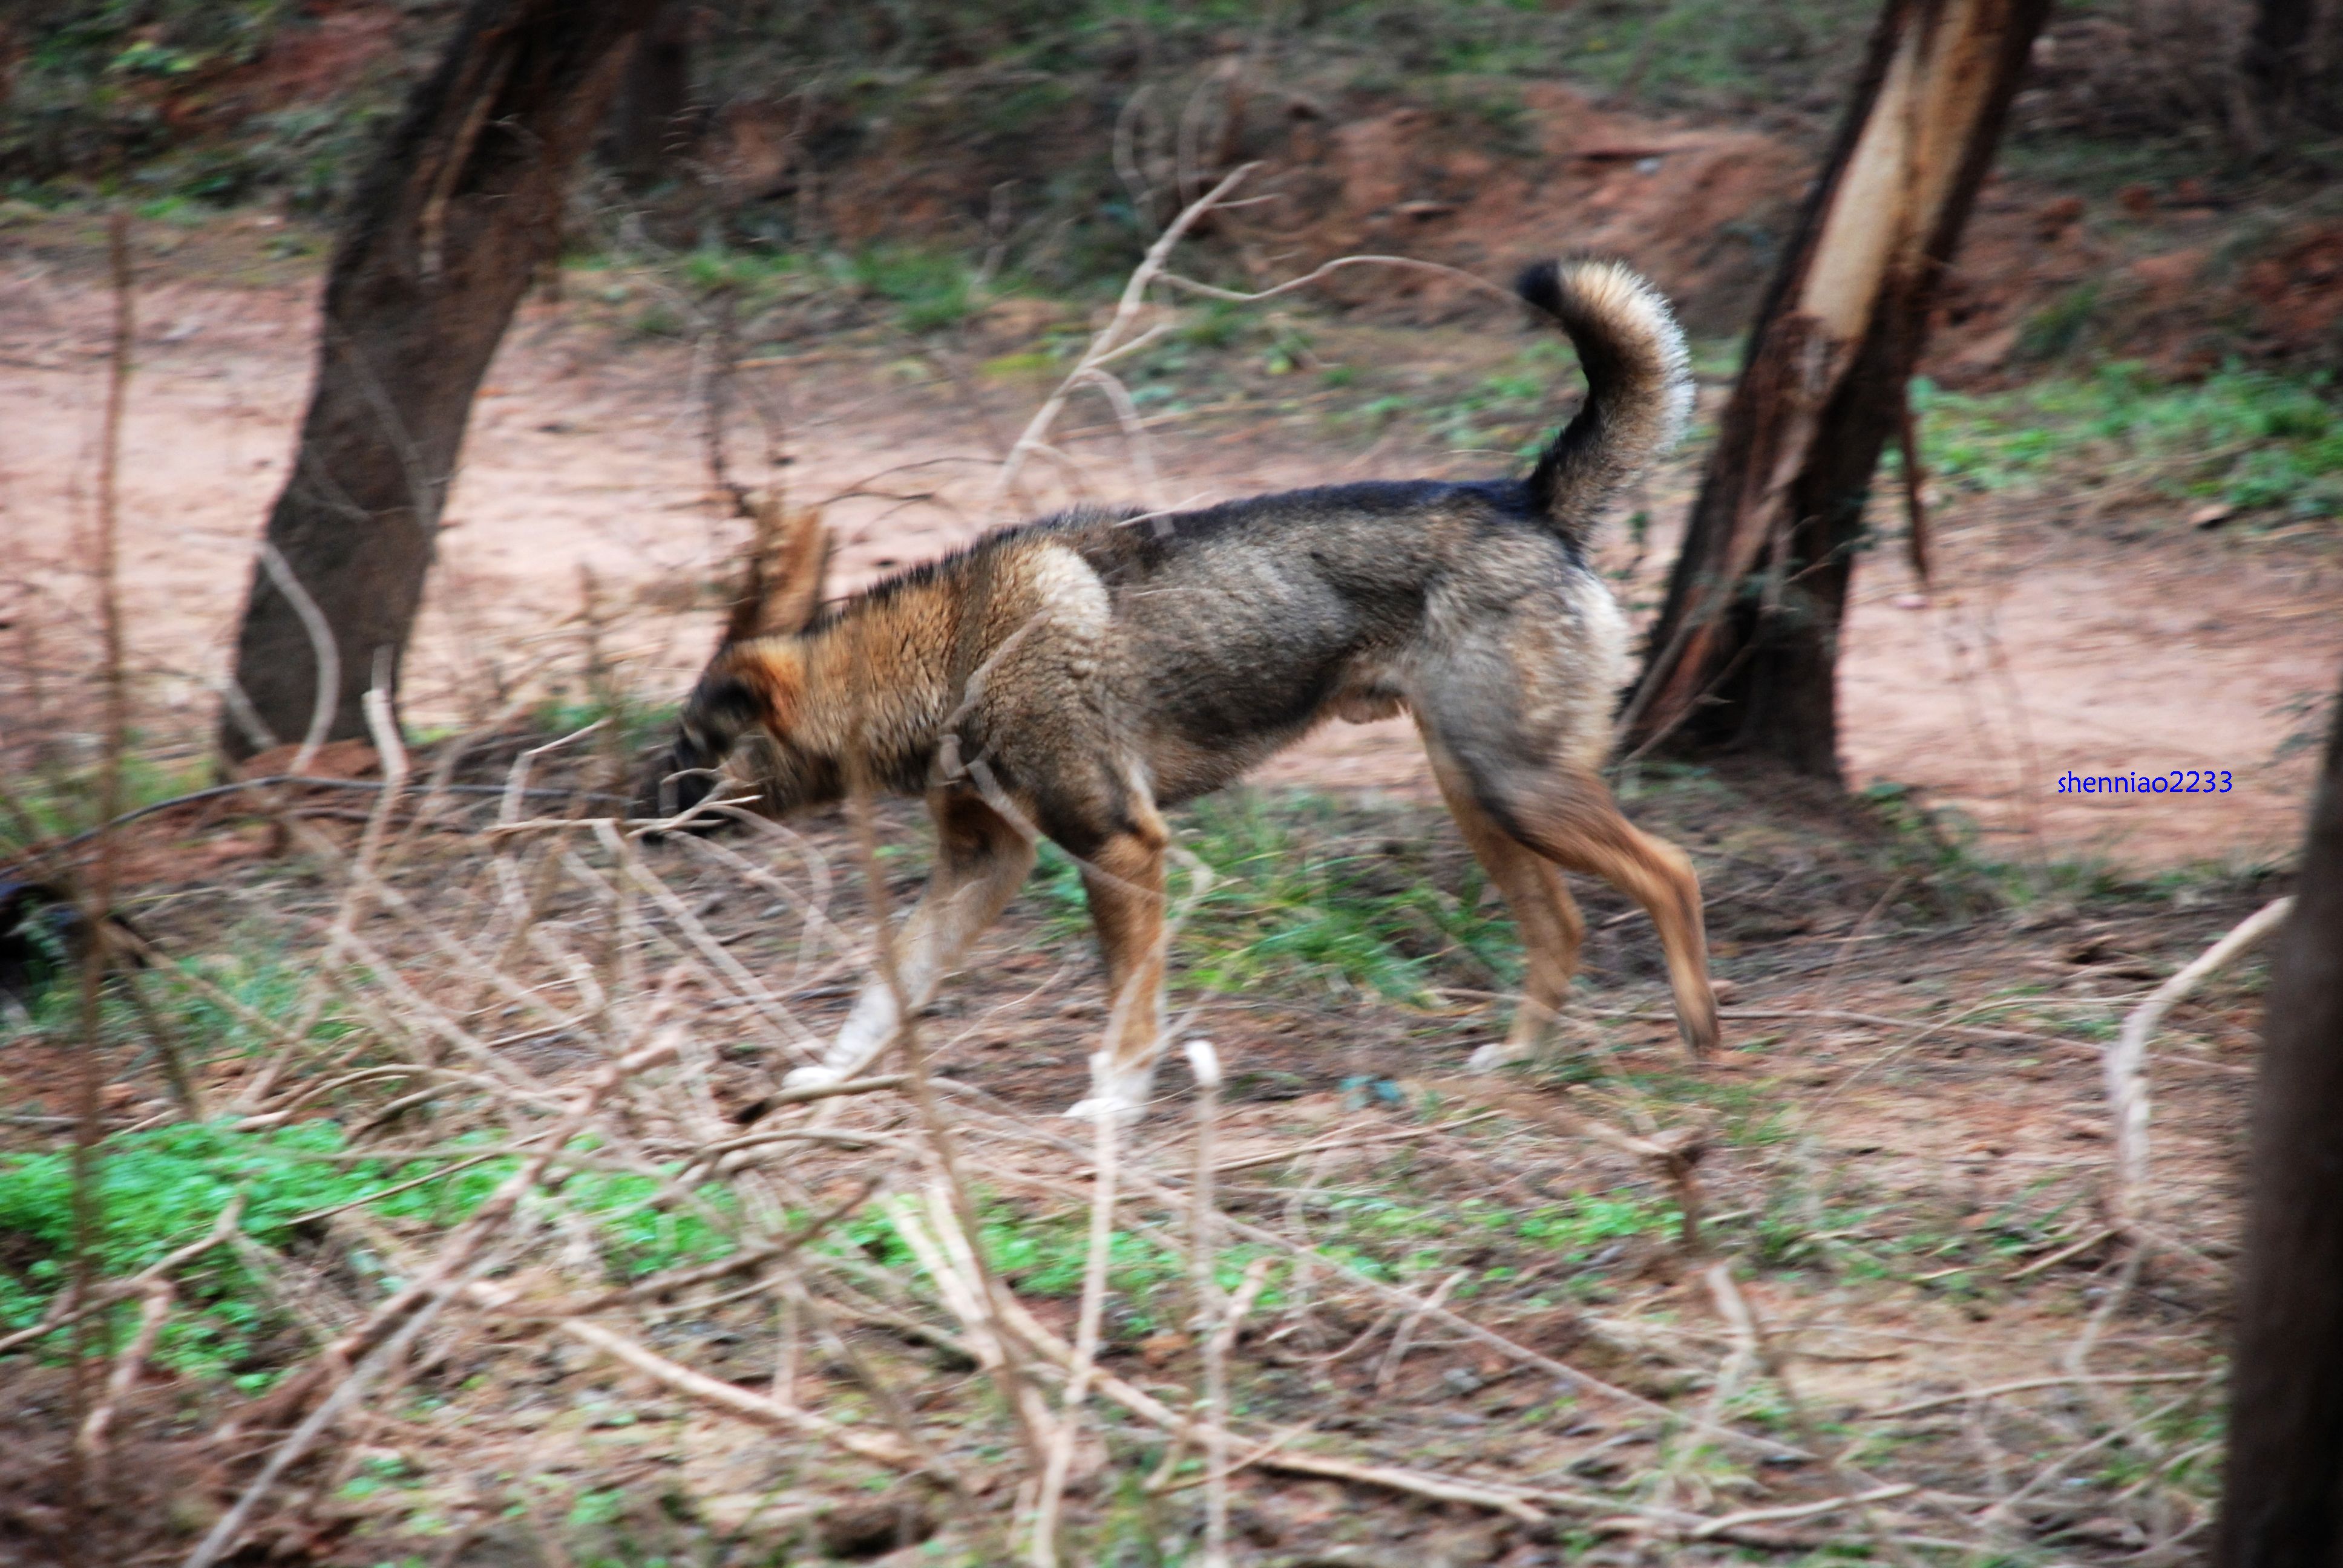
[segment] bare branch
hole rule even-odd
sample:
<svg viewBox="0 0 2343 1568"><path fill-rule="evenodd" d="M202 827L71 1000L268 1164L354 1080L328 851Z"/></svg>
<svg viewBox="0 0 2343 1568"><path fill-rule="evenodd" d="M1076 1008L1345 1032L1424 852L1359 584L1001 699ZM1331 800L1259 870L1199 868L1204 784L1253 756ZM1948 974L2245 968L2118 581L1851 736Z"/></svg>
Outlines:
<svg viewBox="0 0 2343 1568"><path fill-rule="evenodd" d="M2147 1217L2149 1091L2147 1069L2148 1043L2165 1015L2205 980L2247 950L2285 920L2294 905L2291 897L2282 897L2264 905L2161 985L2126 1018L2117 1042L2105 1058L2104 1077L2114 1150L2115 1181L2109 1202L2110 1219L2117 1228L2131 1234Z"/></svg>

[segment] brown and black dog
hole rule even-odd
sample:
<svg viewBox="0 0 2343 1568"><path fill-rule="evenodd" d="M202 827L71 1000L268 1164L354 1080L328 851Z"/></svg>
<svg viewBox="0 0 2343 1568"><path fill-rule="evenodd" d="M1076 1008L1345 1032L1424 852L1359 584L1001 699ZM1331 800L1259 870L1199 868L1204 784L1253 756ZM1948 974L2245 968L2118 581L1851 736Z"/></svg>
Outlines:
<svg viewBox="0 0 2343 1568"><path fill-rule="evenodd" d="M1589 386L1585 401L1524 478L1364 483L1270 495L1172 515L1076 512L1011 528L860 592L793 633L737 640L718 652L688 704L660 784L663 804L697 804L739 736L760 728L771 739L768 797L784 809L840 799L851 785L927 796L940 838L933 879L900 938L898 980L911 1006L921 1007L1024 880L1044 834L1080 861L1114 1009L1092 1090L1121 1115L1140 1115L1161 1045L1166 833L1160 809L1222 787L1324 720L1413 716L1450 812L1517 917L1527 957L1525 993L1506 1038L1474 1055L1483 1070L1530 1049L1554 1016L1574 973L1584 924L1559 873L1595 875L1634 897L1658 926L1684 1039L1699 1054L1717 1043L1698 885L1685 855L1628 823L1602 779L1614 697L1626 673L1626 622L1584 552L1603 507L1677 436L1692 400L1684 342L1662 297L1623 266L1580 261L1532 267L1518 286L1574 340ZM895 988L871 980L820 1065L792 1073L792 1081L829 1081L860 1072L890 1044L899 1024Z"/></svg>

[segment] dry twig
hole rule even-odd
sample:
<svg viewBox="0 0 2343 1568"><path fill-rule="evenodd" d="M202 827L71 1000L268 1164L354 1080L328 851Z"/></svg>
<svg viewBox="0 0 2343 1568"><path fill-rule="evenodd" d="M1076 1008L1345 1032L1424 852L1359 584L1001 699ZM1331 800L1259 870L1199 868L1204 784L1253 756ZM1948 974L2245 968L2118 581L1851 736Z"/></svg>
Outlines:
<svg viewBox="0 0 2343 1568"><path fill-rule="evenodd" d="M95 1457L106 1452L107 1432L115 1412L136 1385L173 1303L174 1292L167 1279L159 1276L146 1282L139 1325L130 1343L116 1355L102 1400L81 1423L75 1441L84 1453Z"/></svg>
<svg viewBox="0 0 2343 1568"><path fill-rule="evenodd" d="M2249 949L2287 918L2294 900L2283 896L2257 910L2161 985L2127 1017L2116 1045L2106 1054L2104 1074L2114 1152L2114 1181L2108 1202L2110 1225L2137 1239L2139 1226L2147 1219L2149 1093L2147 1071L2147 1045L2165 1015L2205 980Z"/></svg>
<svg viewBox="0 0 2343 1568"><path fill-rule="evenodd" d="M699 1402L790 1435L813 1436L850 1454L900 1470L929 1470L933 1463L897 1439L857 1431L798 1407L756 1394L738 1385L712 1378L654 1352L639 1342L585 1319L568 1318L558 1323L563 1332Z"/></svg>
<svg viewBox="0 0 2343 1568"><path fill-rule="evenodd" d="M1787 1522L1820 1516L1851 1507L1861 1507L1909 1495L1918 1489L1911 1483L1895 1483L1808 1503L1745 1510L1705 1521L1684 1533L1687 1539L1701 1540L1729 1534L1750 1524Z"/></svg>
<svg viewBox="0 0 2343 1568"><path fill-rule="evenodd" d="M1081 1411L1095 1369L1106 1291L1115 1201L1121 1108L1110 1098L1101 1094L1094 1101L1093 1192L1087 1239L1083 1283L1073 1355L1047 1458L1034 1518L1031 1556L1036 1568L1053 1568L1058 1560L1057 1521L1080 1425ZM1119 1037L1120 1017L1110 1019L1106 1043L1092 1060L1095 1081L1105 1082L1112 1068L1112 1041ZM1127 998L1136 995L1144 971L1138 971L1125 988Z"/></svg>
<svg viewBox="0 0 2343 1568"><path fill-rule="evenodd" d="M1214 1273L1216 1231L1212 1185L1216 1167L1214 1148L1222 1074L1218 1055L1209 1040L1191 1039L1184 1047L1197 1088L1195 1172L1191 1193L1192 1251L1191 1267L1195 1331L1201 1339L1205 1388L1199 1405L1211 1427L1206 1442L1207 1513L1204 1568L1225 1568L1228 1563L1229 1457L1224 1427L1229 1418L1226 1356L1232 1343L1242 1309L1222 1302ZM1249 1272L1247 1283L1256 1289L1267 1270L1262 1267ZM1164 1473L1169 1473L1172 1454L1166 1452Z"/></svg>
<svg viewBox="0 0 2343 1568"><path fill-rule="evenodd" d="M1110 321L1094 335L1080 361L1032 416L1002 460L994 486L996 495L1011 495L1028 457L1037 451L1047 451L1046 437L1072 393L1086 384L1108 392L1119 417L1126 416L1129 396L1105 367L1160 338L1169 327L1161 323L1133 336L1132 328L1151 286L1161 275L1172 251L1202 216L1221 202L1259 166L1248 164L1233 171L1184 209L1154 241L1127 281ZM1135 437L1134 456L1144 457L1143 438ZM1143 468L1152 485L1151 462ZM1151 496L1150 506L1160 504Z"/></svg>
<svg viewBox="0 0 2343 1568"><path fill-rule="evenodd" d="M2116 1386L2172 1382L2201 1382L2215 1374L2206 1372L2187 1372L2084 1374L2022 1379L1906 1402L1877 1411L1864 1412L1858 1419L1875 1421L1911 1415L1971 1401L2038 1389L2087 1385Z"/></svg>

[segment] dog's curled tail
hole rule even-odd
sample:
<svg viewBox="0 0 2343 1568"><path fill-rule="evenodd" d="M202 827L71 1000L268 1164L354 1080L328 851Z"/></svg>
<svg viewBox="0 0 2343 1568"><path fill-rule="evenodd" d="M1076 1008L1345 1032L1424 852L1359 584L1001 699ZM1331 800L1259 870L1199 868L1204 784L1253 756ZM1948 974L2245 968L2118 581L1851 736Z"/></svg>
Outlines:
<svg viewBox="0 0 2343 1568"><path fill-rule="evenodd" d="M1515 288L1531 306L1554 318L1572 339L1589 387L1584 403L1541 456L1527 483L1532 500L1566 539L1584 544L1601 508L1679 437L1691 412L1694 390L1684 339L1664 297L1635 272L1617 262L1579 260L1540 263L1523 272Z"/></svg>

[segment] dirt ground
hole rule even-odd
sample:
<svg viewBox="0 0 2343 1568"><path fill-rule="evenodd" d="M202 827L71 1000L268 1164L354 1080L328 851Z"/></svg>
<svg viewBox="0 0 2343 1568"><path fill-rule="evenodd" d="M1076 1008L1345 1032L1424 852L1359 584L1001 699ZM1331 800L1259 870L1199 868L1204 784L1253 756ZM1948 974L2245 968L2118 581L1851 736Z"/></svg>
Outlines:
<svg viewBox="0 0 2343 1568"><path fill-rule="evenodd" d="M1587 964L1556 1056L1505 1080L1463 1077L1463 1058L1502 1022L1473 970L1450 966L1429 1005L1287 982L1202 992L1175 980L1183 1031L1210 1035L1231 1071L1217 1155L1230 1218L1372 1269L1393 1257L1413 1298L1329 1271L1255 1314L1238 1352L1239 1407L1269 1447L1233 1489L1241 1562L1265 1564L1623 1564L1814 1552L1883 1532L1913 1547L2002 1545L2027 1561L2107 1561L2199 1540L2258 971L2226 975L2178 1012L2156 1063L2154 1211L2175 1238L2142 1273L2104 1231L2107 1143L2097 1041L2140 991L2268 896L2269 884L2204 883L2185 901L2141 892L1976 919L1963 874L1906 859L1927 849L1800 794L1680 779L1635 799L1638 819L1690 848L1704 872L1729 1049L1697 1070L1681 1055L1649 927L1608 889L1586 889ZM890 1528L854 1513L884 1473L738 1423L576 1346L467 1320L417 1357L410 1393L370 1408L350 1442L306 1467L253 1561L369 1563L408 1551L468 1567L615 1559L697 1541L725 1563L738 1543L844 1538L853 1557L883 1553ZM1029 894L922 1026L974 1180L1035 1228L1077 1226L1091 1169L1079 1127L1053 1116L1080 1093L1102 1005L1091 951ZM880 1493L956 1563L1001 1562L999 1427L947 1322L850 1251L837 1267L861 1362L781 1347L764 1306L643 1302L630 1332L702 1373L870 1422L860 1392L877 1366L976 1486L973 1512L905 1481ZM831 1115L762 1111L799 1047L767 1031L761 1005L712 976L658 979L673 925L652 912L643 982L705 1030L712 1052L683 1101L649 1081L608 1121L611 1148L673 1149L749 1131L816 1141L733 1179L835 1197L923 1179L902 1163L920 1122L900 1096L865 1096ZM146 884L143 927L172 951L225 955L299 949L344 897L320 861L254 855L199 865L188 845L266 832L185 819L140 829L141 864L176 845L183 874ZM721 850L678 845L647 863L814 1035L836 1026L853 978L749 899ZM207 1525L238 1486L184 1383L162 1379L124 1414L134 1465L114 1484L127 1542ZM497 931L498 839L429 833L399 856L392 882L427 917L367 921L377 965L444 995L446 935ZM1180 1537L1193 1493L1141 1494L1136 1480L1160 1458L1145 1423L1101 1416L1102 1452L1077 1467L1084 1562L1154 1561L1129 1543ZM1387 859L1393 877L1462 894L1468 863L1431 808L1385 800L1320 816L1292 852ZM1595 1199L1646 1211L1674 1191L1618 1132L1627 1128L1698 1152L1699 1237L1643 1221L1609 1244L1523 1243L1504 1225ZM1175 1061L1121 1160L1130 1226L1177 1244L1193 1085ZM349 1322L347 1257L387 1256L411 1274L442 1233L352 1215L277 1262L281 1285L330 1323ZM1194 1362L1157 1288L1115 1295L1100 1355L1110 1376L1179 1399ZM819 821L759 884L855 920L850 839ZM0 1562L55 1527L23 1500L55 1494L61 1452L44 1437L0 1462ZM5 1056L8 1102L31 1121L67 1107L80 1045L22 1040ZM303 1078L311 1115L331 1108L384 1149L450 1139L466 1118L375 1126L375 1091ZM502 1049L505 1069L561 1086L604 1060L590 1038L538 1030ZM1463 1478L1485 1500L1443 1504L1395 1486L1311 1475L1316 1459ZM541 902L542 930L591 952L607 916L590 875ZM170 1114L132 1041L106 1059L115 1125ZM29 1432L54 1432L66 1404L59 1384L23 1370L5 1385ZM1494 1343L1431 1321L1383 1339L1440 1279ZM1046 1328L1070 1334L1076 1303L1028 1268L1011 1280ZM252 1063L220 1057L202 1087L213 1104L233 1103ZM573 1242L512 1277L539 1292L578 1266ZM1858 1484L1884 1500L1865 1520L1809 1525ZM1721 1265L1766 1336L1764 1362L1718 1292ZM1680 1542L1681 1523L1727 1514L1721 1537ZM910 808L889 811L881 839L917 841ZM894 862L890 898L915 890L917 863ZM1701 1437L1674 1423L1723 1418L1734 1435ZM1101 1463L1121 1466L1119 1491L1081 1482ZM356 825L317 822L347 853Z"/></svg>
<svg viewBox="0 0 2343 1568"><path fill-rule="evenodd" d="M1942 578L1925 595L1896 555L1880 550L1859 572L1840 666L1845 759L1851 784L1903 783L1974 816L2004 858L2097 858L2134 867L2269 860L2297 832L2311 758L2299 738L2343 655L2342 577L2330 539L2189 531L2152 501L2099 518L2087 494L1946 499L1937 521ZM528 689L532 667L569 661L587 595L623 632L608 651L647 691L682 690L709 642L712 598L740 531L709 498L699 355L674 345L625 339L574 284L568 302L530 301L491 372L474 417L410 670L409 723L475 720L485 692ZM259 521L284 479L316 334L311 266L259 259L260 232L183 237L166 230L143 260L138 365L126 432L124 574L145 727L192 746L213 706ZM1074 314L1012 299L938 349L860 337L743 373L781 435L790 494L823 502L841 539L840 588L919 560L1023 513L992 485L998 454L1047 385L968 374ZM49 667L71 688L71 646L42 649L43 626L72 611L76 539L88 524L107 303L88 272L19 240L0 312L0 533L12 542L12 637L28 671ZM1181 504L1352 477L1486 472L1490 458L1340 428L1340 392L1317 392L1284 407L1252 403L1167 419L1151 432L1161 504ZM1423 793L1428 781L1405 723L1325 730L1267 770L1267 781ZM1140 496L1126 448L1101 408L1076 406L1065 447L1081 466L1028 503ZM1355 357L1405 352L1436 397L1443 375L1461 385L1516 328L1361 330ZM1648 548L1633 557L1614 525L1607 558L1635 568L1624 597L1648 609L1696 477L1687 454L1632 499L1660 519ZM2235 791L2209 799L2060 795L2065 772L2228 769ZM257 276L243 286L213 284L224 255ZM753 459L760 433L744 418L732 444Z"/></svg>

